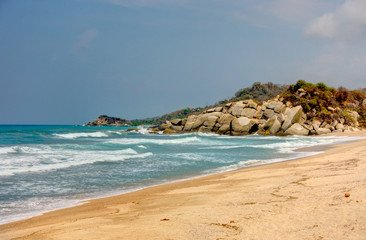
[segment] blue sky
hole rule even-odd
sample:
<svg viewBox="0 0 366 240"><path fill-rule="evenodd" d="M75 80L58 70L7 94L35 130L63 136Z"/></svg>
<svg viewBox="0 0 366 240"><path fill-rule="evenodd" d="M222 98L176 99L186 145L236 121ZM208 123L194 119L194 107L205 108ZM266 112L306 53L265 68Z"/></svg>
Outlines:
<svg viewBox="0 0 366 240"><path fill-rule="evenodd" d="M366 1L362 0L172 0L15 0L0 0L0 124L83 124L103 114L130 119L152 117L187 107L204 106L232 96L238 89L250 86L257 81L290 84L302 79L312 82L323 82L334 87L344 86L350 89L365 87L366 65Z"/></svg>

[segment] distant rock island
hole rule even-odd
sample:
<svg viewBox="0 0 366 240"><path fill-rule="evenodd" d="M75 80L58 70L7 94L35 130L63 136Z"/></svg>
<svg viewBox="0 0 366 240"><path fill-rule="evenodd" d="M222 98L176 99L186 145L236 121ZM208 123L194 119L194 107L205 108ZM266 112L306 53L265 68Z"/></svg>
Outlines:
<svg viewBox="0 0 366 240"><path fill-rule="evenodd" d="M128 120L115 117L110 117L106 115L101 115L95 120L87 123L86 126L130 126L132 125L131 121Z"/></svg>
<svg viewBox="0 0 366 240"><path fill-rule="evenodd" d="M329 87L322 83L314 84L299 80L295 85L283 86L270 83L264 84L254 83L252 87L239 90L232 99L221 101L214 105L204 108L186 109L161 116L165 120L159 122L153 127L149 128L149 132L177 133L202 132L229 135L245 135L257 133L263 135L316 135L333 132L356 131L366 127L366 94L361 90L349 91L341 87L337 90ZM130 121L123 119L101 115L97 120L86 124L90 126L128 126L151 121L152 124L154 119Z"/></svg>

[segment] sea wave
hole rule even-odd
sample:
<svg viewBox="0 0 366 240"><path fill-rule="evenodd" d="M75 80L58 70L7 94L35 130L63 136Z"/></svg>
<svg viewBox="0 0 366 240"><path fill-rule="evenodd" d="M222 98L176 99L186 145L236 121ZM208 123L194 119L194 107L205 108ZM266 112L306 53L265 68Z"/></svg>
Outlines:
<svg viewBox="0 0 366 240"><path fill-rule="evenodd" d="M0 150L0 154L6 154L15 153L18 151L13 147L1 147Z"/></svg>
<svg viewBox="0 0 366 240"><path fill-rule="evenodd" d="M128 149L113 151L64 151L66 150L49 152L45 151L42 156L25 156L15 159L10 159L2 161L2 164L0 172L0 176L8 176L20 173L48 171L72 167L103 162L115 162L139 158L146 158L152 156L153 152L139 153L129 147ZM23 164L15 164L18 162Z"/></svg>
<svg viewBox="0 0 366 240"><path fill-rule="evenodd" d="M201 139L197 137L183 137L185 138L169 139L163 139L143 138L120 138L110 139L106 141L107 143L120 144L125 145L138 144L140 145L145 143L157 144L161 145L162 144L190 144L197 143L201 142Z"/></svg>
<svg viewBox="0 0 366 240"><path fill-rule="evenodd" d="M70 139L83 138L87 138L91 137L93 138L108 137L108 135L106 133L102 132L79 132L77 133L56 134L52 134L60 138Z"/></svg>

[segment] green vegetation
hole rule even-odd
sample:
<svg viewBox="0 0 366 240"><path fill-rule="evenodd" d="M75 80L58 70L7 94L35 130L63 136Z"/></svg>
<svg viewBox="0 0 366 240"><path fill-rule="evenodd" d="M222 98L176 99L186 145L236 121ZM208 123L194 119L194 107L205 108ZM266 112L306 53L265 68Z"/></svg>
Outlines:
<svg viewBox="0 0 366 240"><path fill-rule="evenodd" d="M170 113L157 117L146 119L131 120L133 126L144 125L154 125L164 123L165 121L169 121L173 119L182 119L189 116L190 115L202 113L204 110L204 108L187 108L183 109Z"/></svg>
<svg viewBox="0 0 366 240"><path fill-rule="evenodd" d="M229 102L244 100L251 99L260 102L266 101L280 94L285 91L288 87L289 86L283 85L279 85L269 82L265 84L261 84L260 82L256 82L249 88L245 88L240 90L235 93L235 97L229 100Z"/></svg>
<svg viewBox="0 0 366 240"><path fill-rule="evenodd" d="M357 121L351 116L347 110L356 111L360 116L359 121L362 127L366 127L366 108L361 105L366 96L363 92L358 90L350 91L342 87L337 90L328 86L323 83L312 84L300 79L296 84L289 86L287 90L283 92L280 96L284 98L284 101L289 101L294 105L301 105L308 118L318 117L319 118L330 122L332 120L337 118L337 114L333 113L333 111L339 111L340 114L343 115L348 122L353 122Z"/></svg>

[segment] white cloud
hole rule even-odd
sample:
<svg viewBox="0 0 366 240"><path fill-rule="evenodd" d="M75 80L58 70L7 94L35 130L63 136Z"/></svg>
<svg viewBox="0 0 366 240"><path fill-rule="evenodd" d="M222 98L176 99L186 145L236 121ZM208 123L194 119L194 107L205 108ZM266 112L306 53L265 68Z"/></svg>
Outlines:
<svg viewBox="0 0 366 240"><path fill-rule="evenodd" d="M361 44L355 46L348 44L345 42L335 42L337 43L330 44L325 47L322 53L314 57L314 59L298 68L298 72L307 80L322 81L334 87L343 86L350 88L356 88L365 87L366 65L366 46Z"/></svg>
<svg viewBox="0 0 366 240"><path fill-rule="evenodd" d="M71 49L71 52L76 58L81 59L85 58L85 55L91 47L92 43L99 33L98 30L94 29L90 29L80 33L77 37L77 39L73 45Z"/></svg>
<svg viewBox="0 0 366 240"><path fill-rule="evenodd" d="M304 31L305 35L310 37L323 39L346 40L358 40L363 39L366 35L366 0L347 0L333 12L324 14L324 15L315 19L308 25Z"/></svg>
<svg viewBox="0 0 366 240"><path fill-rule="evenodd" d="M317 0L274 0L270 9L275 16L285 20L292 21L302 21L307 20L312 17L320 11L329 5L323 1Z"/></svg>
<svg viewBox="0 0 366 240"><path fill-rule="evenodd" d="M79 49L82 48L86 48L90 47L92 41L96 38L98 34L98 30L94 29L90 29L83 32L78 36L78 40L76 44L75 43L75 47Z"/></svg>
<svg viewBox="0 0 366 240"><path fill-rule="evenodd" d="M156 5L165 4L178 4L186 2L186 0L104 0L107 2L125 7L140 7Z"/></svg>

